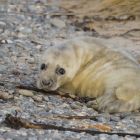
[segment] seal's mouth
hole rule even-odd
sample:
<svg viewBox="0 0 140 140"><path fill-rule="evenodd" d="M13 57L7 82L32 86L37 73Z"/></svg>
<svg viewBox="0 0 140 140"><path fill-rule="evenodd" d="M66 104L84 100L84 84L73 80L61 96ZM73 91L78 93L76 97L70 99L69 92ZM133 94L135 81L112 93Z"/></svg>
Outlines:
<svg viewBox="0 0 140 140"><path fill-rule="evenodd" d="M37 83L37 87L40 89L42 89L46 91L54 91L58 89L58 87L54 82L50 83L48 81L48 83L45 81L38 81Z"/></svg>

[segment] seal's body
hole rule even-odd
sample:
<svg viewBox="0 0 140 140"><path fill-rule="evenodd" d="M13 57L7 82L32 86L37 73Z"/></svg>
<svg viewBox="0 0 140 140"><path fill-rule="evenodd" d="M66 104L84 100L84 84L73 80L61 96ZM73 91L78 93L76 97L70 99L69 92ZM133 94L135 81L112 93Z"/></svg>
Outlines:
<svg viewBox="0 0 140 140"><path fill-rule="evenodd" d="M47 90L59 90L57 91L73 94L80 96L96 97L96 101L93 101L89 103L92 107L97 109L101 111L114 113L112 112L123 112L132 111L140 108L140 68L138 63L130 54L123 50L118 47L116 48L105 46L101 44L97 40L90 37L83 37L76 39L70 40L60 45L53 47L48 48L42 58L41 63L41 68L38 83L38 87Z"/></svg>

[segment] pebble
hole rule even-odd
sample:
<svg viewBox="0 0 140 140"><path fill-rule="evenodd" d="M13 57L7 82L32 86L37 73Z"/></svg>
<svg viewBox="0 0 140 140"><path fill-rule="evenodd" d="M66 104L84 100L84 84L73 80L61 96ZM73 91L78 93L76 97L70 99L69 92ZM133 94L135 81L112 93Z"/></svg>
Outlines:
<svg viewBox="0 0 140 140"><path fill-rule="evenodd" d="M43 101L43 96L41 95L36 95L32 97L34 100L34 101L41 102Z"/></svg>
<svg viewBox="0 0 140 140"><path fill-rule="evenodd" d="M73 109L78 109L82 107L80 105L82 104L77 104L73 103L69 106Z"/></svg>
<svg viewBox="0 0 140 140"><path fill-rule="evenodd" d="M35 63L35 59L33 57L31 58L32 57L28 58L27 62L28 60L28 63L33 64Z"/></svg>
<svg viewBox="0 0 140 140"><path fill-rule="evenodd" d="M66 26L65 22L57 18L52 18L54 19L51 19L50 23L54 26L58 28L65 28Z"/></svg>
<svg viewBox="0 0 140 140"><path fill-rule="evenodd" d="M6 27L6 23L2 21L0 21L0 28L5 28Z"/></svg>
<svg viewBox="0 0 140 140"><path fill-rule="evenodd" d="M0 41L2 44L6 44L8 42L6 40L2 40Z"/></svg>
<svg viewBox="0 0 140 140"><path fill-rule="evenodd" d="M49 97L44 95L43 97L45 101L49 101Z"/></svg>
<svg viewBox="0 0 140 140"><path fill-rule="evenodd" d="M115 134L111 136L111 139L114 140L119 140L119 136Z"/></svg>
<svg viewBox="0 0 140 140"><path fill-rule="evenodd" d="M8 67L9 66L4 65L0 65L0 73L5 73Z"/></svg>
<svg viewBox="0 0 140 140"><path fill-rule="evenodd" d="M14 43L13 42L12 40L8 39L7 38L7 43L10 44Z"/></svg>
<svg viewBox="0 0 140 140"><path fill-rule="evenodd" d="M6 92L0 91L0 99L5 99L3 100L8 99L14 98L13 97L13 95L10 95L10 94Z"/></svg>
<svg viewBox="0 0 140 140"><path fill-rule="evenodd" d="M32 33L32 29L27 27L19 27L18 30L19 31L24 34L28 34Z"/></svg>
<svg viewBox="0 0 140 140"><path fill-rule="evenodd" d="M137 138L130 136L128 136L128 135L123 138L126 140L135 140Z"/></svg>
<svg viewBox="0 0 140 140"><path fill-rule="evenodd" d="M21 89L17 91L19 92L18 93L21 95L25 96L30 97L34 96L33 92L28 90Z"/></svg>

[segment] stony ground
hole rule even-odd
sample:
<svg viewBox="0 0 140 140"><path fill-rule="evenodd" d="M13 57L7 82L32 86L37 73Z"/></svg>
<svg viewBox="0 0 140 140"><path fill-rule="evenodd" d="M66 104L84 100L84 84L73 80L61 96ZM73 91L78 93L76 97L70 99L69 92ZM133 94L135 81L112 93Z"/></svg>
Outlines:
<svg viewBox="0 0 140 140"><path fill-rule="evenodd" d="M42 140L46 139L53 140L65 139L70 140L76 140L80 139L95 140L99 139L104 140L135 140L140 138L128 135L124 136L103 134L97 134L93 135L83 132L82 133L67 131L32 129L20 128L19 130L13 129L3 123L7 114L10 114L27 119L28 121L36 123L51 124L58 126L73 128L84 128L92 130L95 130L95 126L100 125L104 125L106 131L117 132L131 133L140 134L140 112L138 111L131 113L127 113L107 114L99 113L91 108L88 108L84 102L75 101L71 98L62 97L58 95L44 94L40 92L18 89L15 87L18 85L26 85L31 86L36 84L37 75L39 66L39 57L47 47L62 41L73 37L87 35L95 37L109 45L118 45L126 48L130 51L135 54L136 58L139 58L140 50L140 43L127 38L121 37L104 38L90 31L77 30L77 27L73 26L66 15L60 16L49 16L54 12L58 12L59 10L57 6L48 6L47 3L43 4L38 1L32 0L32 3L24 2L20 3L13 1L9 2L7 7L2 8L1 4L0 27L0 140ZM68 119L67 116L92 116L93 118L88 118ZM3 10L6 8L8 13ZM99 132L101 129L96 128ZM40 14L45 13L47 14Z"/></svg>

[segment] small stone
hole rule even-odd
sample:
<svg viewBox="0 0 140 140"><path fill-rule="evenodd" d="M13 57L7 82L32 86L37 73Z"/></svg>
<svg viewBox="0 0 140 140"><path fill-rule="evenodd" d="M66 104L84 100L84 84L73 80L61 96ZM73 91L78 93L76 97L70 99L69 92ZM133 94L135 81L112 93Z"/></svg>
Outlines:
<svg viewBox="0 0 140 140"><path fill-rule="evenodd" d="M16 132L18 133L16 134L19 134L23 136L27 136L27 132L23 131L25 130L21 130Z"/></svg>
<svg viewBox="0 0 140 140"><path fill-rule="evenodd" d="M118 140L119 138L119 136L115 134L111 136L112 140Z"/></svg>
<svg viewBox="0 0 140 140"><path fill-rule="evenodd" d="M28 34L32 33L32 29L31 28L23 27L19 27L18 30L19 31L23 33L24 34Z"/></svg>
<svg viewBox="0 0 140 140"><path fill-rule="evenodd" d="M7 66L5 65L0 65L0 73L5 73L6 69L7 71Z"/></svg>
<svg viewBox="0 0 140 140"><path fill-rule="evenodd" d="M7 38L7 43L10 44L14 43L13 42L12 40L8 39Z"/></svg>
<svg viewBox="0 0 140 140"><path fill-rule="evenodd" d="M8 93L10 94L12 94L16 91L12 90L9 90Z"/></svg>
<svg viewBox="0 0 140 140"><path fill-rule="evenodd" d="M42 47L42 45L37 45L36 47L39 51Z"/></svg>
<svg viewBox="0 0 140 140"><path fill-rule="evenodd" d="M100 134L99 136L99 140L108 140L108 135L106 134Z"/></svg>
<svg viewBox="0 0 140 140"><path fill-rule="evenodd" d="M107 118L103 116L100 116L97 118L99 122L103 122L103 123L107 122L108 119Z"/></svg>
<svg viewBox="0 0 140 140"><path fill-rule="evenodd" d="M12 44L13 42L13 41L9 39L5 40L6 39L0 41L2 42L0 43L5 44Z"/></svg>
<svg viewBox="0 0 140 140"><path fill-rule="evenodd" d="M0 99L4 99L4 100L13 98L13 95L8 94L10 93L0 91Z"/></svg>
<svg viewBox="0 0 140 140"><path fill-rule="evenodd" d="M25 96L30 97L34 96L33 92L28 90L20 89L22 90L18 90L18 93L21 95Z"/></svg>
<svg viewBox="0 0 140 140"><path fill-rule="evenodd" d="M120 121L120 117L118 116L114 116L110 118L111 121L115 121L116 122Z"/></svg>
<svg viewBox="0 0 140 140"><path fill-rule="evenodd" d="M6 43L6 40L1 40L1 43L4 44Z"/></svg>
<svg viewBox="0 0 140 140"><path fill-rule="evenodd" d="M79 109L81 106L75 103L73 103L70 105L72 109Z"/></svg>
<svg viewBox="0 0 140 140"><path fill-rule="evenodd" d="M51 19L50 23L51 21L51 25L52 25L59 28L64 28L66 26L65 22L57 18L53 18L55 19Z"/></svg>
<svg viewBox="0 0 140 140"><path fill-rule="evenodd" d="M0 28L5 28L6 27L6 23L2 21L0 21Z"/></svg>
<svg viewBox="0 0 140 140"><path fill-rule="evenodd" d="M28 63L33 64L35 63L35 61L33 57L32 58L28 58L27 62L28 60Z"/></svg>
<svg viewBox="0 0 140 140"><path fill-rule="evenodd" d="M45 101L47 101L48 103L49 99L48 96L43 95L45 96L43 97Z"/></svg>
<svg viewBox="0 0 140 140"><path fill-rule="evenodd" d="M20 32L17 34L18 38L25 38L26 36L26 34Z"/></svg>
<svg viewBox="0 0 140 140"><path fill-rule="evenodd" d="M129 136L127 136L129 135L125 136L125 140L135 140L135 137Z"/></svg>
<svg viewBox="0 0 140 140"><path fill-rule="evenodd" d="M42 102L43 100L43 96L39 95L34 96L32 97L33 99L34 100L38 102Z"/></svg>
<svg viewBox="0 0 140 140"><path fill-rule="evenodd" d="M31 42L36 44L43 45L47 43L47 41L45 39L36 37L37 36L34 36L30 37Z"/></svg>

